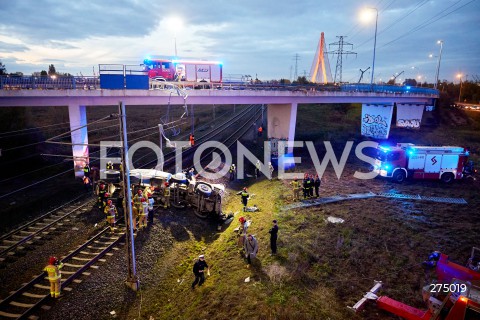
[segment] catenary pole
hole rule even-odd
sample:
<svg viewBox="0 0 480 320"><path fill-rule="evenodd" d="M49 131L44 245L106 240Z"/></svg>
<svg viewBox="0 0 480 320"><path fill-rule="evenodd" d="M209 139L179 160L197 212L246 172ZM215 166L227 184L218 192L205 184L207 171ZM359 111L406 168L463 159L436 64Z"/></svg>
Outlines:
<svg viewBox="0 0 480 320"><path fill-rule="evenodd" d="M135 223L132 218L132 197L130 191L130 180L128 146L126 120L125 106L124 102L119 102L119 113L121 137L122 144L121 153L122 162L121 171L123 186L124 197L123 206L125 221L128 221L126 232L126 243L128 263L128 274L126 282L126 285L135 291L139 290L139 280L136 271L136 260L134 242L133 223Z"/></svg>

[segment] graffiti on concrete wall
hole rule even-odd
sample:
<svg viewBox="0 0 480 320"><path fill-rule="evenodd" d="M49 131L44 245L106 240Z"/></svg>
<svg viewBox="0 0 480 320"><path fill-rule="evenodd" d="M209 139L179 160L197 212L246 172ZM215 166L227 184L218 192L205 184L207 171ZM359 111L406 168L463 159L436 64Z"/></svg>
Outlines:
<svg viewBox="0 0 480 320"><path fill-rule="evenodd" d="M366 136L382 139L387 139L389 134L391 119L393 110L393 106L389 105L365 105L365 103L362 107L362 118L361 135Z"/></svg>
<svg viewBox="0 0 480 320"><path fill-rule="evenodd" d="M423 111L425 106L422 104L397 104L397 121L396 126L402 128L419 129L422 121Z"/></svg>
<svg viewBox="0 0 480 320"><path fill-rule="evenodd" d="M398 119L397 122L397 127L410 128L420 128L420 125L421 119Z"/></svg>

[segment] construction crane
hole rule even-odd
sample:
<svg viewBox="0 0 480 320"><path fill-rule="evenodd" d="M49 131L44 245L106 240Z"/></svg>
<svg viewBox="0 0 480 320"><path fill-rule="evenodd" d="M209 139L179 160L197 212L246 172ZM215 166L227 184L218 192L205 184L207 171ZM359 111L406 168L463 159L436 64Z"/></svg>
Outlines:
<svg viewBox="0 0 480 320"><path fill-rule="evenodd" d="M395 84L396 78L403 74L405 72L403 71L402 71L396 75L393 75L393 80L392 78L393 82L392 84Z"/></svg>
<svg viewBox="0 0 480 320"><path fill-rule="evenodd" d="M361 74L359 79L358 82L358 83L362 83L361 82L363 78L364 73L371 68L369 66L368 68L364 70L360 69Z"/></svg>

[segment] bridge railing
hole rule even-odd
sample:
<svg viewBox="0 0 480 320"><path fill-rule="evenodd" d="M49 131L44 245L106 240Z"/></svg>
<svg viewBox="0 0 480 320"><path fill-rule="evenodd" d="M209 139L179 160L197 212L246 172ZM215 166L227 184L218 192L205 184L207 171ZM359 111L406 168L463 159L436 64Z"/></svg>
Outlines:
<svg viewBox="0 0 480 320"><path fill-rule="evenodd" d="M77 89L83 90L100 89L149 89L149 79L144 69L136 65L132 66L128 65L111 65L99 65L100 76L83 77L63 76L52 77L48 76L39 77L35 76L0 76L0 90L25 90L33 89L54 90ZM329 84L283 84L277 81L270 81L266 82L252 81L249 82L241 81L239 82L227 82L216 84L204 83L206 84L194 83L189 84L181 82L176 84L183 87L188 85L192 89L248 90L269 91L314 92L347 92L402 94L425 95L438 97L439 93L436 89L408 86L384 85L356 84L345 84L341 85ZM162 88L170 82L166 82Z"/></svg>
<svg viewBox="0 0 480 320"><path fill-rule="evenodd" d="M357 84L345 84L341 86L341 91L348 92L364 92L387 93L412 94L435 95L439 95L439 91L431 88L427 88L408 86L385 85Z"/></svg>
<svg viewBox="0 0 480 320"><path fill-rule="evenodd" d="M84 77L62 76L57 76L53 77L49 76L0 76L0 89L7 90L33 90L37 89L42 90L55 90L78 89L93 89L100 88L100 83L98 77Z"/></svg>

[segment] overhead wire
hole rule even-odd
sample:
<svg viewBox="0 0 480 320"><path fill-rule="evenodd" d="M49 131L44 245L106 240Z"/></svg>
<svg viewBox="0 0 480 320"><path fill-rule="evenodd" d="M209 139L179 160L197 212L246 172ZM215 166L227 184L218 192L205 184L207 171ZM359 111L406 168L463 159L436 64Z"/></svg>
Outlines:
<svg viewBox="0 0 480 320"><path fill-rule="evenodd" d="M382 45L381 47L384 47L389 45L409 35L413 32L419 31L420 30L447 16L455 12L477 0L472 0L464 4L459 7L452 10L437 18L435 18L463 0L460 0L438 13L430 19L415 27L409 31L398 37Z"/></svg>
<svg viewBox="0 0 480 320"><path fill-rule="evenodd" d="M63 171L36 182L2 195L0 195L0 200L11 195L47 181L72 171L72 167L70 169ZM43 170L52 167L57 166L65 163L59 163L47 166L25 173L12 177L7 178L0 181L1 182L9 181L17 178L23 176ZM82 126L82 127L72 130L66 133L63 133L52 138L51 139L60 137L79 129L80 129L86 126ZM105 119L111 117L112 115L108 116L100 119L90 124L91 125L101 123ZM154 132L131 140L129 141L134 141L158 133ZM135 133L145 131L148 129L152 129L158 126L142 129L130 133ZM47 156L55 156L70 157L65 155L56 155L44 154ZM99 160L99 157L92 157L94 160L90 162L95 162ZM89 153L92 155L100 152L100 150ZM47 141L41 141L33 144L39 144ZM104 121L105 122L117 120L115 119ZM50 143L56 143L53 141L48 141ZM227 114L225 111L222 115ZM96 131L106 128L101 128ZM66 143L59 143L62 144L68 144ZM84 145L82 144L75 144L78 145ZM171 123L179 121L177 120ZM113 127L113 125L108 127ZM92 130L89 131L92 132Z"/></svg>
<svg viewBox="0 0 480 320"><path fill-rule="evenodd" d="M69 122L64 122L62 123L61 123L49 125L38 127L24 129L11 131L5 132L1 132L0 135L4 135L12 133L16 133L33 130L38 129L46 128L50 127L63 125L71 123Z"/></svg>
<svg viewBox="0 0 480 320"><path fill-rule="evenodd" d="M67 163L65 162L59 162L61 163L57 163L39 168L25 173L20 174L16 176L11 177L0 180L0 183L3 183L12 180L16 179L23 176L37 172L45 169L50 168L55 166L64 165Z"/></svg>
<svg viewBox="0 0 480 320"><path fill-rule="evenodd" d="M0 194L0 199L2 199L6 197L34 186L46 181L50 180L56 177L67 173L72 171L74 169L72 168L65 171L61 172L57 174L41 180L33 183L21 188L15 190L5 194L1 195Z"/></svg>
<svg viewBox="0 0 480 320"><path fill-rule="evenodd" d="M377 33L377 36L382 34L404 19L427 3L428 3L429 0L424 0L418 4L417 5L415 8L410 11L393 22L385 28L381 30ZM357 49L361 47L374 39L374 37L370 37L370 38L363 42L359 45L356 46Z"/></svg>

